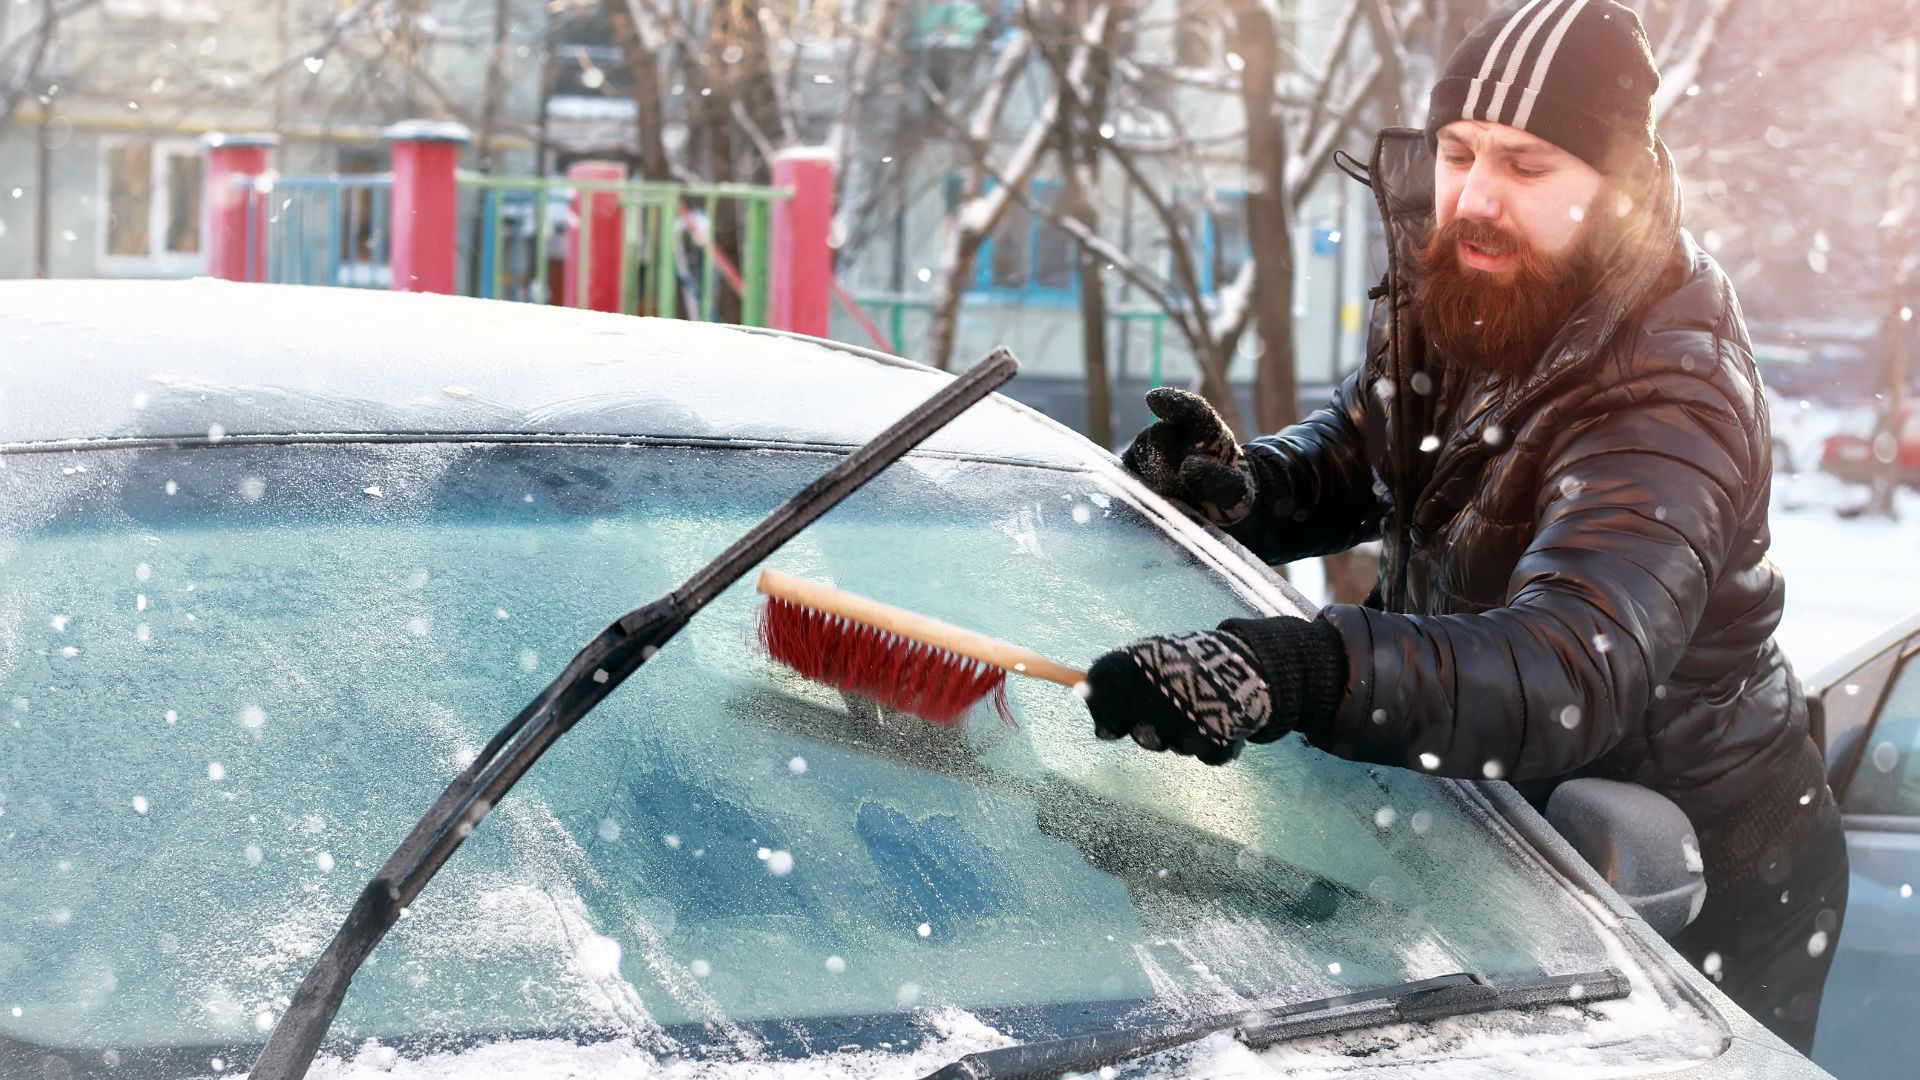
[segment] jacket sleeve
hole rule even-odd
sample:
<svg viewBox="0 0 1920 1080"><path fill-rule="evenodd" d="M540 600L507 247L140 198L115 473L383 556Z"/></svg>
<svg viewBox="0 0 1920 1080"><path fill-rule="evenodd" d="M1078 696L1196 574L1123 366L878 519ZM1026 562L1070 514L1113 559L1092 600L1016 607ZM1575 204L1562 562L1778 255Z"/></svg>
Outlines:
<svg viewBox="0 0 1920 1080"><path fill-rule="evenodd" d="M1602 392L1568 418L1544 469L1533 537L1510 575L1505 606L1477 614L1414 617L1337 604L1324 610L1347 643L1349 683L1333 722L1307 737L1339 756L1459 777L1522 779L1566 775L1612 749L1639 725L1687 647L1706 607L1710 588L1729 561L1751 493L1764 490L1752 446L1759 436L1753 408L1701 378L1671 373L1632 380Z"/></svg>
<svg viewBox="0 0 1920 1080"><path fill-rule="evenodd" d="M1330 403L1284 431L1247 442L1243 449L1256 483L1257 498L1250 515L1227 531L1264 561L1276 564L1345 550L1379 536L1381 511L1364 439L1366 404L1362 368L1354 370L1336 389Z"/></svg>

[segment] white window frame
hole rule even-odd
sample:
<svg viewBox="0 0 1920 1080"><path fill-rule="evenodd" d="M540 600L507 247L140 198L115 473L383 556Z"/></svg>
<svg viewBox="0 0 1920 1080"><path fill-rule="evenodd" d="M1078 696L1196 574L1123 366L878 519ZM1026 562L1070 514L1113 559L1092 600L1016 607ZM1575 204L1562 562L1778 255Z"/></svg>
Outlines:
<svg viewBox="0 0 1920 1080"><path fill-rule="evenodd" d="M180 275L205 274L207 265L208 215L204 192L205 163L200 143L191 139L161 137L113 136L99 139L97 193L96 266L101 272L140 275ZM110 156L113 150L146 144L150 150L150 190L148 212L149 253L141 256L110 254L111 179ZM166 162L173 156L190 156L202 159L202 189L198 230L200 251L192 253L170 253L163 250L168 199Z"/></svg>

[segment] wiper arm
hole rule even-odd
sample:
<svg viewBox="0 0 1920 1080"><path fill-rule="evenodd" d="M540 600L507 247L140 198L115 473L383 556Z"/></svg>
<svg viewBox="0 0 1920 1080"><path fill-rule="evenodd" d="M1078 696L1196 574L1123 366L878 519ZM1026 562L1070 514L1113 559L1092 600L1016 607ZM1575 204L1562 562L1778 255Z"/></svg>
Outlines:
<svg viewBox="0 0 1920 1080"><path fill-rule="evenodd" d="M1090 1072L1191 1043L1222 1032L1231 1032L1243 1044L1255 1050L1305 1037L1482 1012L1617 999L1630 992L1630 984L1621 972L1611 968L1587 974L1492 980L1476 973L1457 973L1343 995L1171 1024L1040 1041L970 1054L944 1066L921 1080L1049 1080L1067 1072Z"/></svg>
<svg viewBox="0 0 1920 1080"><path fill-rule="evenodd" d="M1014 375L1019 364L1003 347L943 387L906 416L832 466L668 595L627 613L587 643L560 674L490 740L471 764L447 787L358 896L338 931L307 973L251 1071L252 1080L297 1080L304 1076L360 965L453 852L550 746L613 691L710 600L820 516Z"/></svg>

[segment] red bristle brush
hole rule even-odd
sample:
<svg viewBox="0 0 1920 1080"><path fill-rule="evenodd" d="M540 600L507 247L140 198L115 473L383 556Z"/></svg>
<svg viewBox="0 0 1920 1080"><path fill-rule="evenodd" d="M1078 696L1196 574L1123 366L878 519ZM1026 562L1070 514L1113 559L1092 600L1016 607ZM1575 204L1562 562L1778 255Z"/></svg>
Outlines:
<svg viewBox="0 0 1920 1080"><path fill-rule="evenodd" d="M991 694L996 712L1009 723L1014 722L1005 697L1006 673L1012 672L1075 687L1085 682L1085 673L1052 661L1034 651L812 581L764 568L755 587L769 598L762 612L759 639L772 658L807 678L943 725L954 724L974 705Z"/></svg>

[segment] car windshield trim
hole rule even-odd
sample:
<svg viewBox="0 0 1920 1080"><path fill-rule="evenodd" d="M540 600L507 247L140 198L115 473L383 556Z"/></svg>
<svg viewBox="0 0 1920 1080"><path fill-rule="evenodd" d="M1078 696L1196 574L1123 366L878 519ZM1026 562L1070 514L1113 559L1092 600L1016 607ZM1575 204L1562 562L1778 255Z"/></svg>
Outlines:
<svg viewBox="0 0 1920 1080"><path fill-rule="evenodd" d="M206 434L167 436L113 436L0 444L0 455L52 454L98 451L275 446L462 444L618 446L622 447L765 450L841 454L854 451L861 444L680 435L516 432L418 430L373 432L285 432L225 433L216 438ZM1093 471L1093 463L1075 463L921 447L910 452L912 457L973 462L1042 469L1069 474Z"/></svg>
<svg viewBox="0 0 1920 1080"><path fill-rule="evenodd" d="M1026 1043L969 1054L925 1076L921 1080L1043 1080L1066 1073L1084 1073L1128 1062L1228 1031L1250 1049L1260 1050L1299 1038L1502 1010L1615 1000L1632 992L1628 978L1615 968L1579 974L1494 980L1477 973L1461 972L1302 1002L1207 1017L1192 1021Z"/></svg>

